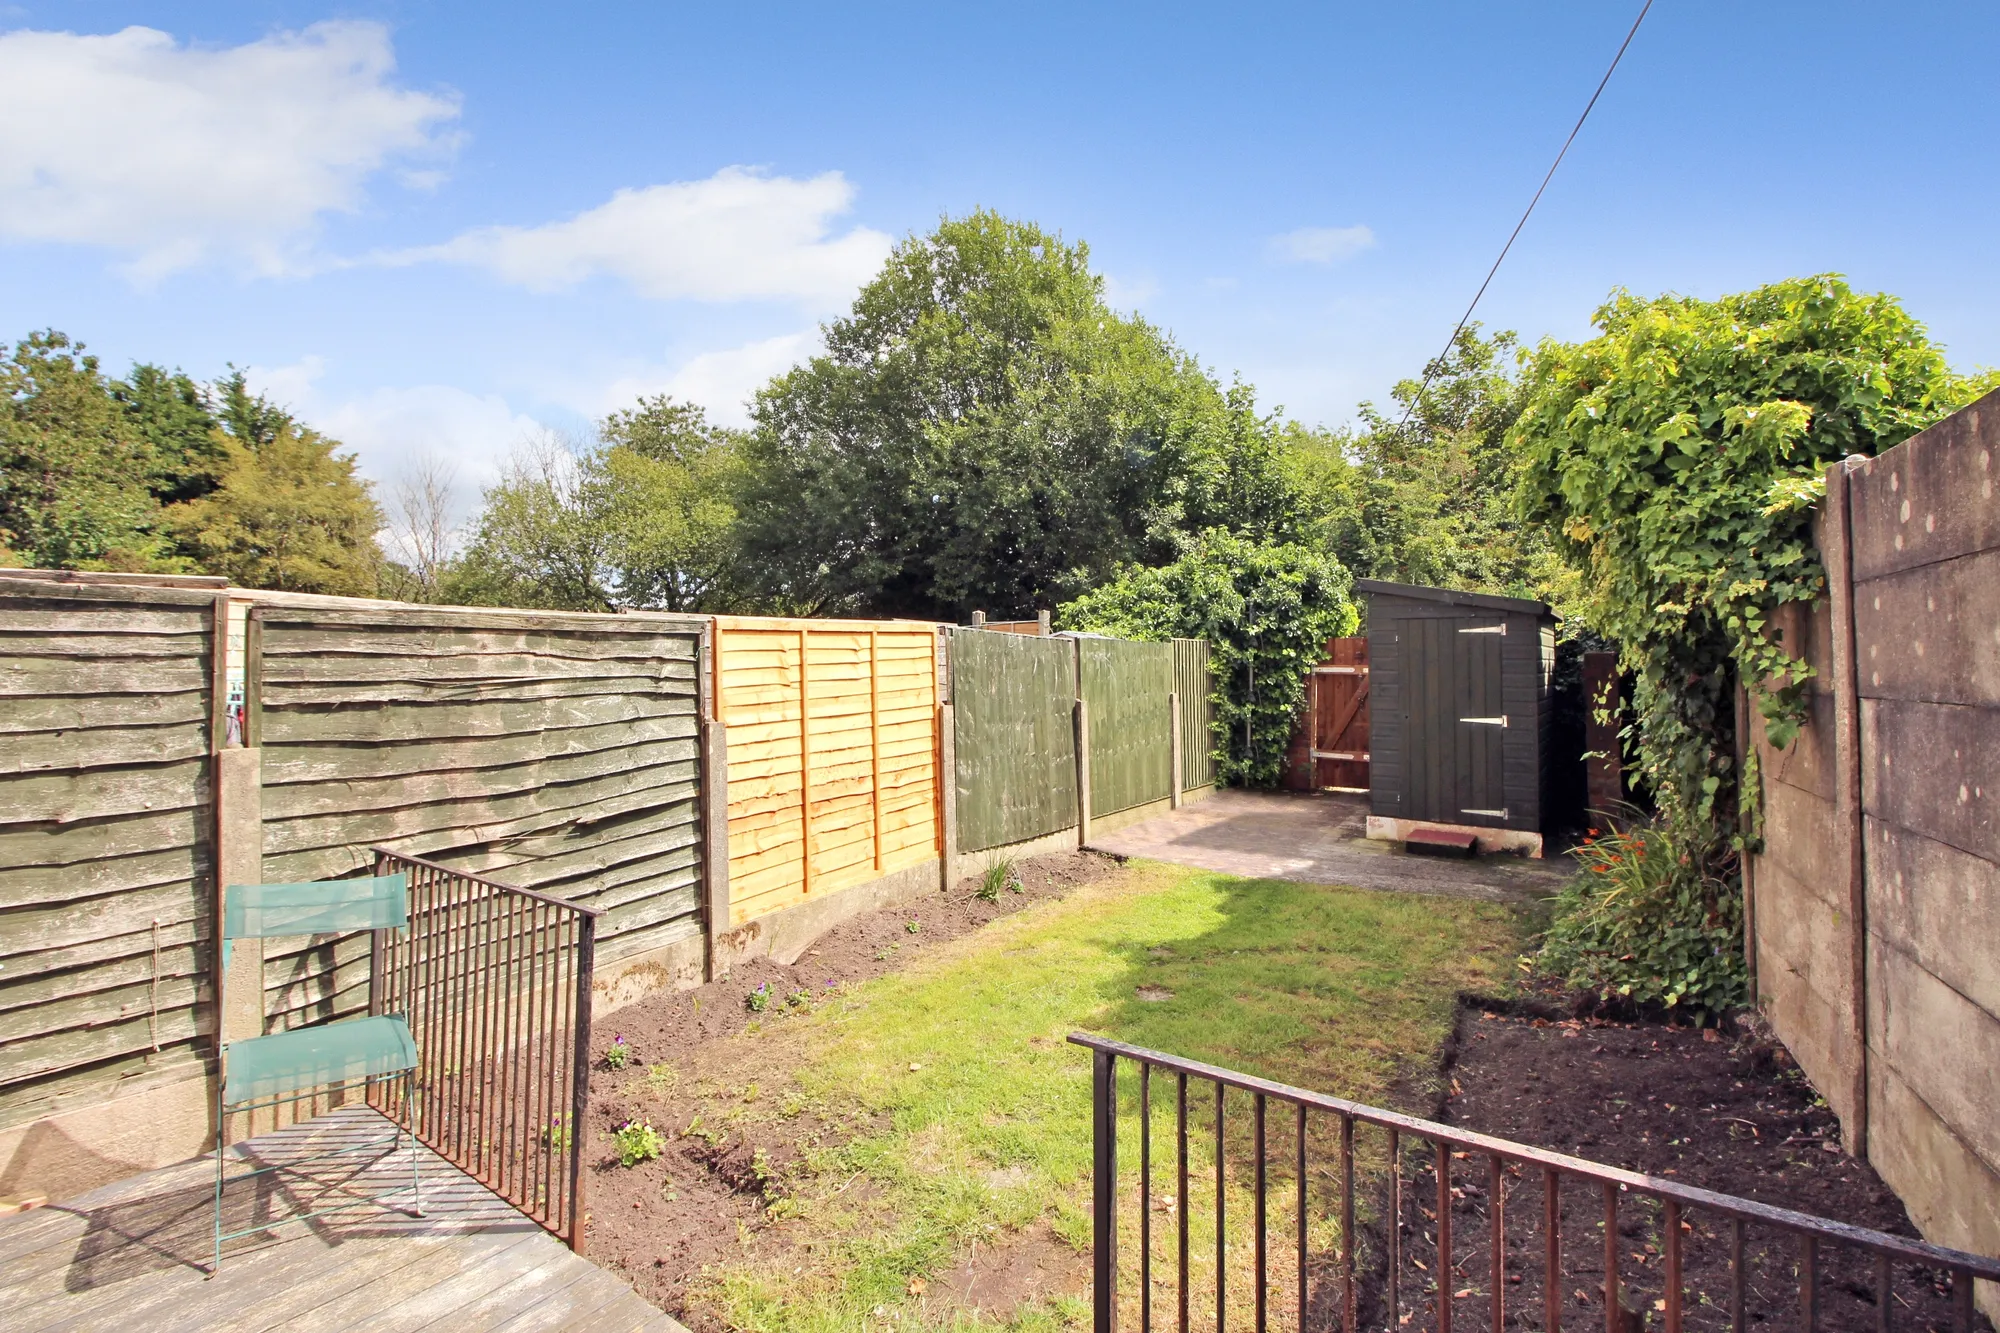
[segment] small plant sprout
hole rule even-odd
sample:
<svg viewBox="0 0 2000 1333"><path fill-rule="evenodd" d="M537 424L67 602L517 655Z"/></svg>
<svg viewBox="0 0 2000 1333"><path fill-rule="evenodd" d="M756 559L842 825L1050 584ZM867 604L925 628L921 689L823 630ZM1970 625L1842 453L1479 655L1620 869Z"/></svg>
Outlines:
<svg viewBox="0 0 2000 1333"><path fill-rule="evenodd" d="M627 1168L661 1157L664 1147L664 1139L649 1123L638 1120L627 1120L616 1129L613 1136L615 1150L621 1165Z"/></svg>
<svg viewBox="0 0 2000 1333"><path fill-rule="evenodd" d="M557 1152L567 1151L570 1140L569 1118L566 1114L555 1116L543 1130L542 1137L547 1146Z"/></svg>
<svg viewBox="0 0 2000 1333"><path fill-rule="evenodd" d="M788 1008L799 1010L807 1010L811 1008L813 998L810 991L803 988L792 990L786 997L786 1004Z"/></svg>
<svg viewBox="0 0 2000 1333"><path fill-rule="evenodd" d="M624 1037L620 1034L614 1037L603 1057L606 1067L613 1070L624 1069L631 1061L632 1055Z"/></svg>
<svg viewBox="0 0 2000 1333"><path fill-rule="evenodd" d="M975 896L983 901L994 903L998 901L1002 888L1014 888L1014 866L1012 861L1003 859L990 864L984 872Z"/></svg>
<svg viewBox="0 0 2000 1333"><path fill-rule="evenodd" d="M907 932L914 935L920 933L921 929L920 923L916 919L912 919L906 922L905 927Z"/></svg>
<svg viewBox="0 0 2000 1333"><path fill-rule="evenodd" d="M757 988L746 997L746 1006L752 1012L761 1013L766 1011L770 1005L771 995L768 983L760 983Z"/></svg>

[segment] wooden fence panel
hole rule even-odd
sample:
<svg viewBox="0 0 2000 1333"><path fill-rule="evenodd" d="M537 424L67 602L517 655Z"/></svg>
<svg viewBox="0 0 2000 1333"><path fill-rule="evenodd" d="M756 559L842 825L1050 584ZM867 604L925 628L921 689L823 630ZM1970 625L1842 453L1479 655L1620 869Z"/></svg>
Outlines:
<svg viewBox="0 0 2000 1333"><path fill-rule="evenodd" d="M1064 639L1028 637L1016 632L960 629L951 634L958 851L969 852L1020 842L1076 826L1078 820L1074 715L1076 694L1074 641Z"/></svg>
<svg viewBox="0 0 2000 1333"><path fill-rule="evenodd" d="M0 588L0 1127L34 1118L82 1092L107 1097L118 1082L171 1069L192 1070L212 1026L207 977L213 901L213 815L210 791L216 597L199 591L12 584Z"/></svg>
<svg viewBox="0 0 2000 1333"><path fill-rule="evenodd" d="M1171 641L1174 652L1174 689L1180 701L1182 725L1181 744L1183 789L1190 790L1213 785L1216 780L1215 753L1222 739L1216 735L1216 709L1213 697L1217 685L1212 677L1210 644L1204 639L1176 639Z"/></svg>
<svg viewBox="0 0 2000 1333"><path fill-rule="evenodd" d="M714 627L713 714L726 727L731 924L739 924L938 856L938 635L931 624L719 616Z"/></svg>
<svg viewBox="0 0 2000 1333"><path fill-rule="evenodd" d="M1091 776L1091 816L1096 818L1169 797L1172 780L1169 696L1174 687L1174 650L1171 644L1088 638L1076 638L1081 692L1088 711Z"/></svg>
<svg viewBox="0 0 2000 1333"><path fill-rule="evenodd" d="M252 663L253 741L263 745L264 878L275 883L340 876L372 865L368 847L377 843L603 910L596 940L600 964L698 934L699 822L696 798L699 620L664 616L596 617L398 607L356 611L264 605L256 613L262 656ZM367 1004L368 959L366 938L318 938L266 943L266 1026L274 1030L361 1012Z"/></svg>

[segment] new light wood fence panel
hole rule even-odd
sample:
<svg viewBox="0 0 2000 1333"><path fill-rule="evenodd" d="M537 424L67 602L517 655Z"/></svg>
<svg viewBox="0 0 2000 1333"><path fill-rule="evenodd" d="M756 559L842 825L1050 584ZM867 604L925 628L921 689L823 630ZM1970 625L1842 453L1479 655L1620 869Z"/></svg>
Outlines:
<svg viewBox="0 0 2000 1333"><path fill-rule="evenodd" d="M1026 636L1018 633L960 629L950 635L958 850L970 852L1021 842L1075 826L1078 821L1074 711L1076 689L1074 641Z"/></svg>
<svg viewBox="0 0 2000 1333"><path fill-rule="evenodd" d="M1215 752L1221 739L1216 735L1216 710L1213 698L1216 686L1212 675L1210 643L1202 639L1176 639L1171 641L1173 652L1174 690L1179 699L1181 719L1182 782L1185 791L1213 785L1216 779Z"/></svg>
<svg viewBox="0 0 2000 1333"><path fill-rule="evenodd" d="M1077 646L1081 693L1088 711L1091 776L1091 816L1096 818L1169 797L1172 779L1169 694L1174 688L1174 647L1170 644L1082 638L1073 641Z"/></svg>
<svg viewBox="0 0 2000 1333"><path fill-rule="evenodd" d="M743 922L932 859L938 855L938 654L935 628L908 623L720 617L714 624L714 714L727 730L730 924Z"/></svg>
<svg viewBox="0 0 2000 1333"><path fill-rule="evenodd" d="M207 978L213 897L210 773L215 597L203 592L37 585L0 587L0 1127L34 1118L80 1092L101 1097L122 1080L195 1065L200 1042L212 1031Z"/></svg>
<svg viewBox="0 0 2000 1333"><path fill-rule="evenodd" d="M698 620L661 616L600 617L408 608L350 611L264 607L255 620L252 694L261 707L252 732L263 748L264 878L271 883L334 877L365 869L376 843L603 910L597 926L600 963L661 946L700 932L697 792ZM268 942L266 957L266 1023L274 1030L361 1011L367 1004L368 940L357 937Z"/></svg>

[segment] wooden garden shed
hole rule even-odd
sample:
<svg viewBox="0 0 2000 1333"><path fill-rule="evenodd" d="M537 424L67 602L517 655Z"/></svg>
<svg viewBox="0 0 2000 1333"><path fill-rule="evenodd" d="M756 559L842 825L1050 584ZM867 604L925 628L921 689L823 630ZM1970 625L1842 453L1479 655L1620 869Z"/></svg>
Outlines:
<svg viewBox="0 0 2000 1333"><path fill-rule="evenodd" d="M1368 600L1367 637L1371 684L1370 836L1402 841L1416 828L1441 827L1475 833L1481 850L1512 850L1540 856L1549 753L1551 686L1555 654L1553 613L1539 601L1359 579L1355 590Z"/></svg>

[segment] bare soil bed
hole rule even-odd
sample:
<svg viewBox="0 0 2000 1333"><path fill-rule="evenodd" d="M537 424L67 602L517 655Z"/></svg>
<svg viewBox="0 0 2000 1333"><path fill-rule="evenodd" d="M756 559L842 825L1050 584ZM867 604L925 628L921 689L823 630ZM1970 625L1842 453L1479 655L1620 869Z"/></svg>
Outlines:
<svg viewBox="0 0 2000 1333"><path fill-rule="evenodd" d="M1454 1048L1446 1058L1447 1093L1440 1118L1484 1133L1902 1236L1918 1236L1901 1204L1870 1167L1841 1151L1837 1121L1779 1044L1751 1035L1569 1016L1560 1010L1473 1003L1463 1009ZM1491 1328L1489 1163L1454 1159L1454 1328ZM1602 1189L1575 1180L1562 1186L1563 1324L1582 1333L1604 1328ZM1528 1170L1505 1179L1507 1327L1543 1330L1543 1201L1540 1172ZM1627 1333L1664 1326L1662 1209L1628 1192L1619 1201L1620 1276ZM1688 1329L1728 1329L1732 1300L1729 1222L1700 1209L1683 1213L1684 1311ZM1436 1179L1425 1154L1405 1184L1403 1306L1407 1328L1435 1327ZM1799 1328L1798 1243L1783 1232L1747 1227L1746 1315L1749 1327ZM1874 1259L1843 1247L1822 1243L1818 1259L1819 1329L1859 1333L1878 1328ZM1948 1331L1953 1317L1943 1273L1898 1264L1889 1328ZM1381 1310L1383 1269L1369 1285L1376 1309Z"/></svg>
<svg viewBox="0 0 2000 1333"><path fill-rule="evenodd" d="M753 959L729 976L692 990L654 995L607 1017L600 1025L585 1141L588 1166L588 1254L629 1279L641 1295L705 1333L711 1316L686 1302L689 1283L707 1266L739 1254L749 1236L767 1229L785 1170L803 1153L831 1135L859 1133L867 1125L802 1122L760 1143L717 1132L699 1118L721 1098L751 1099L783 1086L796 1061L782 1031L785 1016L821 1003L829 992L905 967L930 949L1034 903L1060 897L1117 871L1117 858L1075 851L1017 862L1013 887L989 902L979 897L980 879L964 878L952 889L850 920L822 935L794 965ZM666 1139L662 1157L629 1170L619 1166L610 1146L614 1129L635 1116L651 1124ZM975 1297L993 1300L990 1286L1040 1285L1032 1264L1027 1274L987 1275ZM629 1053L624 1068L607 1068L602 1053L619 1036ZM761 1039L747 1044L723 1040L754 1029ZM967 1286L980 1274L969 1271L953 1277Z"/></svg>

